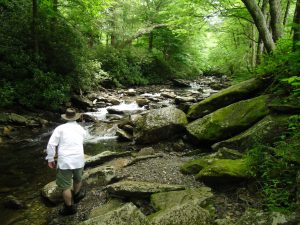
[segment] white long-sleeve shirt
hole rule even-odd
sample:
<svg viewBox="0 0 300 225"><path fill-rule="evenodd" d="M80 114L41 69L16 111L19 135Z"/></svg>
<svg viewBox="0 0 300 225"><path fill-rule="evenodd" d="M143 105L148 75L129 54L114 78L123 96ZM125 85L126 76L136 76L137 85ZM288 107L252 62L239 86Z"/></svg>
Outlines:
<svg viewBox="0 0 300 225"><path fill-rule="evenodd" d="M48 143L47 148L47 154L46 159L49 162L53 162L56 151L56 147L58 147L58 153L57 151L58 158L57 163L57 167L61 169L75 169L84 167L84 157L83 142L87 134L87 132L75 121L70 121L57 127L56 127L51 136Z"/></svg>

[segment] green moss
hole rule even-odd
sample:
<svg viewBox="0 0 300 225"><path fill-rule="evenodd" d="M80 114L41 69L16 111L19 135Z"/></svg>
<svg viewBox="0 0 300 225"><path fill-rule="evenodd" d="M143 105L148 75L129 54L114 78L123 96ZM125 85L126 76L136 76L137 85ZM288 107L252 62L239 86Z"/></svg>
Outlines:
<svg viewBox="0 0 300 225"><path fill-rule="evenodd" d="M195 138L199 141L205 141L209 142L216 141L228 138L246 129L252 125L266 115L269 111L267 105L268 96L260 96L255 98L243 101L238 102L228 106L220 109L204 117L194 121L186 126L187 129L191 136Z"/></svg>
<svg viewBox="0 0 300 225"><path fill-rule="evenodd" d="M250 177L250 169L246 161L242 159L235 160L225 159L215 160L211 165L209 165L203 169L196 175L196 179L200 179L204 177L220 177L225 176L229 177L244 178Z"/></svg>
<svg viewBox="0 0 300 225"><path fill-rule="evenodd" d="M209 165L209 161L202 158L199 159L197 159L190 161L189 161L185 163L180 167L180 171L185 174L196 174L201 170L207 166Z"/></svg>
<svg viewBox="0 0 300 225"><path fill-rule="evenodd" d="M219 92L209 97L202 101L191 106L187 114L187 117L191 119L196 119L208 114L220 108L238 101L244 99L248 98L254 93L258 91L263 85L263 83L261 79L252 79L245 81L238 84L230 87Z"/></svg>

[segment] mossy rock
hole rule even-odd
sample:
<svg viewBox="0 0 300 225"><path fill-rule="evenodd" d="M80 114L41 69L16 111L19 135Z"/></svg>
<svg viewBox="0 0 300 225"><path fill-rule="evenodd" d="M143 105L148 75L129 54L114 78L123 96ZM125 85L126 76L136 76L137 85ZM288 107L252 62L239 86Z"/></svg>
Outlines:
<svg viewBox="0 0 300 225"><path fill-rule="evenodd" d="M202 201L204 205L208 203L206 201L210 199L213 195L210 188L208 187L201 187L199 188L193 188L185 190L157 193L151 195L151 204L156 211L163 210L173 207L173 206L182 204L195 200Z"/></svg>
<svg viewBox="0 0 300 225"><path fill-rule="evenodd" d="M264 118L242 133L235 136L227 140L216 143L211 147L216 150L223 147L236 149L240 151L244 151L257 145L262 144L271 144L279 138L282 134L282 132L286 131L288 127L288 123L289 117L288 115L269 115Z"/></svg>
<svg viewBox="0 0 300 225"><path fill-rule="evenodd" d="M201 158L189 161L185 163L180 167L180 171L184 174L196 174L201 170L209 165L215 161L217 159L209 158L205 158L203 157Z"/></svg>
<svg viewBox="0 0 300 225"><path fill-rule="evenodd" d="M200 118L206 115L211 113L220 108L224 107L241 100L247 99L252 97L265 87L266 83L267 83L264 79L260 78L254 78L249 80L248 80L235 85L229 87L207 98L206 99L191 106L187 114L188 119L193 120Z"/></svg>
<svg viewBox="0 0 300 225"><path fill-rule="evenodd" d="M24 117L20 115L13 113L0 113L0 124L4 124L21 125L27 125L28 121L27 118Z"/></svg>
<svg viewBox="0 0 300 225"><path fill-rule="evenodd" d="M246 160L242 159L233 160L227 159L222 159L214 161L211 165L210 165L201 170L196 176L196 180L201 180L205 182L214 184L231 182L234 181L238 181L252 177L251 176L251 172Z"/></svg>
<svg viewBox="0 0 300 225"><path fill-rule="evenodd" d="M231 137L245 130L250 127L255 123L268 114L268 110L267 103L268 97L264 95L249 100L241 101L220 109L202 118L196 120L186 126L187 130L189 134L192 139L198 142L207 142L209 143L223 140Z"/></svg>
<svg viewBox="0 0 300 225"><path fill-rule="evenodd" d="M80 225L133 225L151 225L146 217L135 205L131 203L128 203L111 211L98 216L87 220L79 224Z"/></svg>
<svg viewBox="0 0 300 225"><path fill-rule="evenodd" d="M201 201L193 200L195 201L190 201L183 204L173 206L173 207L162 210L147 217L151 221L151 225L210 225L212 221L211 220L212 217L209 211L201 207Z"/></svg>
<svg viewBox="0 0 300 225"><path fill-rule="evenodd" d="M117 199L111 199L110 201L103 205L92 209L90 214L89 217L90 218L98 217L117 209L123 206L124 204L124 203Z"/></svg>
<svg viewBox="0 0 300 225"><path fill-rule="evenodd" d="M185 163L180 167L180 171L184 174L196 174L201 170L209 165L210 165L215 161L221 159L239 159L243 157L243 154L239 153L238 151L233 149L221 148L218 152L207 155L200 158L189 161Z"/></svg>
<svg viewBox="0 0 300 225"><path fill-rule="evenodd" d="M173 106L169 106L171 107L167 107L159 109L151 110L136 121L134 130L133 135L136 142L144 144L147 143L155 143L162 140L167 139L171 139L181 135L185 130L185 126L188 122L186 116L186 114L182 111Z"/></svg>

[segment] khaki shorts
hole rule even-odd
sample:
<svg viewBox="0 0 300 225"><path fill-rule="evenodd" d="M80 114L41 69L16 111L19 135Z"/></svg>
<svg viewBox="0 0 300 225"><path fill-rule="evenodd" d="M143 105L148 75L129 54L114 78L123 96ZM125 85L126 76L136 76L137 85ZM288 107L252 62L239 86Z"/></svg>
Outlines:
<svg viewBox="0 0 300 225"><path fill-rule="evenodd" d="M57 168L56 179L56 183L59 189L64 190L73 188L72 187L73 182L76 183L78 183L82 181L83 172L83 168L73 169L61 169Z"/></svg>

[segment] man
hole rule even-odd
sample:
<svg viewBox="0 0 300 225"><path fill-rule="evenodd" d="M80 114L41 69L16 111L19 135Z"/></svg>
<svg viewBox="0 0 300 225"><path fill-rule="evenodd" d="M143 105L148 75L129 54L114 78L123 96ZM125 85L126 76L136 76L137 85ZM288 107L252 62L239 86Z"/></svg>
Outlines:
<svg viewBox="0 0 300 225"><path fill-rule="evenodd" d="M83 141L87 134L86 131L75 121L80 118L81 114L77 113L74 109L68 108L65 114L61 115L62 118L68 122L59 126L55 128L49 140L47 147L47 153L46 160L48 160L48 166L53 170L56 166L54 159L57 147L57 166L56 183L59 189L61 189L64 202L64 206L62 210L60 210L60 215L70 215L75 214L77 210L73 202L78 203L81 199L85 197L85 192L81 190L82 183L82 179L84 164L84 158ZM71 191L73 186L73 192Z"/></svg>

